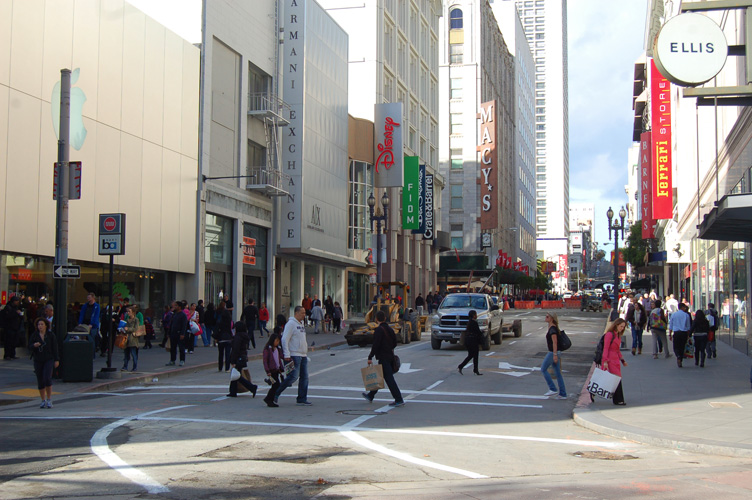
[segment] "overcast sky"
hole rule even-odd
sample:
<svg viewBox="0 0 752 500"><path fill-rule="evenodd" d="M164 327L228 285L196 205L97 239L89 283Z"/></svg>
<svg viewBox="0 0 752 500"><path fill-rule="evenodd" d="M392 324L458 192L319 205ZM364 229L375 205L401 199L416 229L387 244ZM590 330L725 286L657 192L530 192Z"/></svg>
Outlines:
<svg viewBox="0 0 752 500"><path fill-rule="evenodd" d="M568 17L570 177L570 202L593 202L595 206L595 240L602 246L608 240L606 212L611 205L617 214L621 205L626 205L627 199L624 187L627 182L628 150L632 143L633 118L632 109L632 90L634 63L642 53L647 0L568 0Z"/></svg>

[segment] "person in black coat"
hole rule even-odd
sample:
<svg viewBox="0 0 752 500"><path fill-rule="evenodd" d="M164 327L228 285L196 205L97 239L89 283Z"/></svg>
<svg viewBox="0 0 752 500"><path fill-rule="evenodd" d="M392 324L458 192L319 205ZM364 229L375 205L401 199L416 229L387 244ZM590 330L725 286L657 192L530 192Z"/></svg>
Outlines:
<svg viewBox="0 0 752 500"><path fill-rule="evenodd" d="M172 310L173 314L170 325L169 339L170 341L170 361L166 366L174 366L178 352L179 350L180 360L179 365L183 366L185 362L185 347L187 333L188 323L188 319L179 302L175 301L172 304ZM191 333L191 342L193 340Z"/></svg>
<svg viewBox="0 0 752 500"><path fill-rule="evenodd" d="M397 345L397 341L395 333L386 321L386 314L380 310L376 314L376 319L379 323L374 332L374 337L371 351L368 356L368 365L372 365L372 358L375 356L383 370L383 378L391 393L394 398L394 402L388 405L394 407L403 406L405 403L398 386L394 378L394 349ZM372 402L378 390L373 390L367 393L363 391L362 395L367 401Z"/></svg>
<svg viewBox="0 0 752 500"><path fill-rule="evenodd" d="M245 324L239 321L235 326L235 334L232 340L231 352L229 357L231 366L235 368L241 374L239 378L230 382L229 394L226 397L237 397L238 382L245 387L252 393L252 397L256 398L257 386L243 376L243 369L247 367L248 348L251 337L249 335Z"/></svg>
<svg viewBox="0 0 752 500"><path fill-rule="evenodd" d="M4 359L9 360L14 359L18 359L16 355L16 347L23 335L24 322L23 313L20 307L20 298L17 296L12 296L5 308L0 313L0 327L4 332Z"/></svg>
<svg viewBox="0 0 752 500"><path fill-rule="evenodd" d="M249 303L244 309L241 316L241 321L245 322L249 335L250 341L255 350L256 347L254 332L257 327L259 315L259 311L257 307L254 303L253 299L249 299Z"/></svg>
<svg viewBox="0 0 752 500"><path fill-rule="evenodd" d="M468 354L464 360L458 365L458 370L461 375L463 367L472 359L473 363L473 373L477 375L483 375L479 373L479 351L483 338L483 334L480 329L477 320L477 312L474 310L469 310L469 319L464 333L465 337L465 346L468 352Z"/></svg>
<svg viewBox="0 0 752 500"><path fill-rule="evenodd" d="M220 301L215 313L216 324L213 336L217 343L218 351L218 370L222 372L223 366L226 372L230 372L230 361L232 342L233 337L232 332L232 322L231 315L224 302Z"/></svg>
<svg viewBox="0 0 752 500"><path fill-rule="evenodd" d="M35 330L32 334L29 342L32 358L34 362L34 369L37 379L39 392L41 400L40 408L52 408L52 403L51 399L52 391L52 377L53 369L59 366L59 357L58 344L55 335L50 329L50 324L45 318L38 318L35 323Z"/></svg>

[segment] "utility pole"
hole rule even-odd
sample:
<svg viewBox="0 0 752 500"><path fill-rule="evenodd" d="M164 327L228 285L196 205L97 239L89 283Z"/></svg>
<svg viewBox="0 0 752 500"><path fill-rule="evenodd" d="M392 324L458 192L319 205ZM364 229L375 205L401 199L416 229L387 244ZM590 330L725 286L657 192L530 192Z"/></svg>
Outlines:
<svg viewBox="0 0 752 500"><path fill-rule="evenodd" d="M55 258L54 265L59 266L68 266L68 217L69 195L69 152L70 116L71 71L67 69L61 69L60 113L57 163L59 167L59 174L57 188L56 229L55 248ZM58 319L55 323L55 334L60 344L67 334L67 323L65 319L67 315L67 279L55 279L54 284L54 305Z"/></svg>

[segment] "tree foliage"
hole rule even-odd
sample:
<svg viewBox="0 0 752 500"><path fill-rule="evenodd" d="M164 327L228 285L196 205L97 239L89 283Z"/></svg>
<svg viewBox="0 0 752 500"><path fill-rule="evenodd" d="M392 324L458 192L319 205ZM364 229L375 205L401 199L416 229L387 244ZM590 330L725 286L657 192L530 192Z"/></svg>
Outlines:
<svg viewBox="0 0 752 500"><path fill-rule="evenodd" d="M641 226L641 221L638 221L631 225L625 247L620 249L625 261L635 267L641 267L645 265L645 257L649 249L647 240L642 239Z"/></svg>

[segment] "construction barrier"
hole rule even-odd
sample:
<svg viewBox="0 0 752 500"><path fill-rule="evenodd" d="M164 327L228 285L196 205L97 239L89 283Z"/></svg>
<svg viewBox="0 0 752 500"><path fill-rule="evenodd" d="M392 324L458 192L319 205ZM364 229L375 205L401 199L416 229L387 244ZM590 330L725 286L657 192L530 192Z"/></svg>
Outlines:
<svg viewBox="0 0 752 500"><path fill-rule="evenodd" d="M582 303L580 299L572 300L567 298L564 302L564 307L568 309L580 309Z"/></svg>
<svg viewBox="0 0 752 500"><path fill-rule="evenodd" d="M515 301L515 309L531 309L535 308L536 302L537 301L524 301L519 300Z"/></svg>
<svg viewBox="0 0 752 500"><path fill-rule="evenodd" d="M564 307L562 301L558 300L545 300L541 302L541 308L548 309L556 309Z"/></svg>

